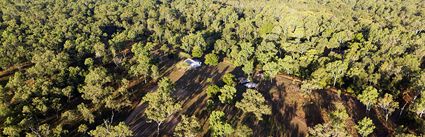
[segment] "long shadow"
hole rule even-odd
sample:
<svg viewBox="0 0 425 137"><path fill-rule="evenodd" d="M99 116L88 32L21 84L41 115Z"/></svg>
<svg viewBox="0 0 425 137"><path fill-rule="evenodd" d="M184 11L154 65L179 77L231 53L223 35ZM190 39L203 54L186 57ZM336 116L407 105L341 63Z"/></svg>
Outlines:
<svg viewBox="0 0 425 137"><path fill-rule="evenodd" d="M188 70L182 77L175 82L175 87L176 91L172 94L177 100L184 104L188 103L196 97L196 101L183 112L180 114L185 114L189 116L194 115L199 119L207 119L208 115L206 109L206 101L207 99L206 94L202 95L204 91L202 90L209 84L206 84L208 77L213 79L213 83L219 80L230 67L226 67L223 72L219 72L215 67L203 66L200 68L192 70ZM177 124L180 120L180 116L178 112L172 116L170 116L168 120L161 125L160 130L160 136L172 136L172 132ZM146 129L142 129L143 131L135 135L138 136L152 136L156 135L156 123L145 123L146 119L141 118L142 121L137 120L136 124L142 124L142 126L138 126L138 128L132 130L135 131L139 131L140 127L146 127ZM204 125L206 121L208 121L204 120Z"/></svg>
<svg viewBox="0 0 425 137"><path fill-rule="evenodd" d="M296 115L297 104L290 105L285 103L286 89L284 83L276 83L276 79L272 81L266 80L262 81L260 87L263 87L260 90L268 102L271 102L272 110L272 115L267 117L265 121L262 124L257 132L255 132L255 136L304 136L304 133L299 132L299 126L291 123L292 120ZM270 92L273 88L277 88L277 92L271 93ZM267 124L271 122L273 124Z"/></svg>
<svg viewBox="0 0 425 137"><path fill-rule="evenodd" d="M379 117L378 118L378 113L375 111L378 110L379 112L379 109L372 109L368 112L366 109L366 106L364 105L358 100L352 97L351 97L343 95L341 97L344 104L347 108L347 113L349 113L354 122L357 124L357 122L361 120L365 117L367 117L371 118L376 128L372 134L373 134L376 136L389 136L390 134L388 130L384 125L386 121L381 121Z"/></svg>
<svg viewBox="0 0 425 137"><path fill-rule="evenodd" d="M305 112L308 127L312 127L317 124L324 123L322 116L318 115L322 109L326 110L327 112L331 112L335 110L335 105L331 102L340 100L346 108L346 110L349 115L353 120L355 125L359 121L365 117L368 117L372 119L374 124L376 128L372 134L376 136L389 136L390 134L388 130L383 123L386 122L379 119L377 111L380 109L372 109L368 113L365 106L358 100L350 96L343 95L342 93L339 97L338 95L325 90L320 90L322 91L314 92L315 100L314 98L314 103L306 105L303 108ZM346 128L352 128L351 126Z"/></svg>
<svg viewBox="0 0 425 137"><path fill-rule="evenodd" d="M324 122L323 118L321 114L320 108L317 104L313 103L302 106L305 113L305 115L306 123L308 127L312 127L316 125Z"/></svg>
<svg viewBox="0 0 425 137"><path fill-rule="evenodd" d="M338 95L330 93L325 90L314 91L314 97L315 95L316 99L314 99L316 104L319 104L320 109L324 109L328 112L334 111L336 108L334 104L333 105L332 100L338 100Z"/></svg>

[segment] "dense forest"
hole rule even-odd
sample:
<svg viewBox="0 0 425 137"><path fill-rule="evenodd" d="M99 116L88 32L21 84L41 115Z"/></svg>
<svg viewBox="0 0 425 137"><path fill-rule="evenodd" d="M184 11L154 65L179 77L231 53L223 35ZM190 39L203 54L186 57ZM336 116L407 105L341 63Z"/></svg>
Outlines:
<svg viewBox="0 0 425 137"><path fill-rule="evenodd" d="M278 74L284 74L301 80L298 91L306 96L332 89L339 95L353 96L359 101L369 115L360 119L355 119L355 133L349 132L345 120L354 116L346 112L351 108L337 103L329 114L330 119L309 127L307 136L331 137L348 136L380 136L375 129L377 120L368 116L377 115L395 128L386 128L389 136L420 136L425 134L425 0L419 0L236 0L30 0L0 0L0 136L35 136L39 137L68 136L138 136L125 120L139 102L145 104L143 117L156 128L145 132L152 132L151 136L277 136L266 132L256 133L256 125L269 122L264 116L276 114L272 102L265 95L268 91L257 89L239 89L236 75L227 72L218 82L211 82L206 89L208 105L202 106L208 119L208 134L199 134L204 128L197 117L188 113L175 116L185 105L174 94L176 85L165 73L173 61L189 58L201 60L205 66L215 67L222 62L228 62L233 66L240 69L248 79L255 80L260 72L265 82L274 82ZM233 117L250 117L250 123L236 124L230 122L222 106L232 106L244 113ZM179 117L171 134L161 130L171 117Z"/></svg>

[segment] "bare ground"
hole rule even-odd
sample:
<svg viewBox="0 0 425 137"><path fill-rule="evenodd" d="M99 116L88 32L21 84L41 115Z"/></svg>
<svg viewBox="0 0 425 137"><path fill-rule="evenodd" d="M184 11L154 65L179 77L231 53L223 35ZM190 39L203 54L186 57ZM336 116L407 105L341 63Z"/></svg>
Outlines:
<svg viewBox="0 0 425 137"><path fill-rule="evenodd" d="M380 116L379 111L373 109L367 113L364 106L352 96L347 94L336 95L336 89L322 90L313 92L312 96L305 96L300 92L299 85L301 80L287 75L277 75L275 81L263 80L259 81L260 86L257 90L262 93L268 102L272 107L272 115L263 117L263 121L257 122L252 114L242 116L242 112L232 105L220 105L214 109L225 111L227 122L231 123L235 128L237 124L247 124L253 131L255 136L286 136L291 137L306 136L308 132L308 127L328 121L328 113L334 110L334 103L342 103L346 106L347 112L351 118L346 123L348 130L353 136L357 136L354 125L365 116L371 117L377 127L374 132L374 136L387 136L392 132L388 129L394 129L392 122L387 122ZM204 89L209 85L213 83L218 83L219 79L227 72L231 72L237 75L241 73L227 62L221 62L217 67L205 66L195 70L181 70L176 68L172 68L165 74L176 84L175 98L182 103L183 109L172 116L160 127L160 136L172 136L172 132L179 121L182 114L189 115L195 115L199 120L200 124L203 130L198 136L209 136L208 123L208 119L210 112L206 107L207 97ZM156 122L149 123L143 114L146 104L139 103L127 118L126 123L130 125L136 136L157 136L156 131ZM238 88L238 93L236 100L241 99L241 95L244 89ZM147 92L156 90L156 85L148 89L139 89ZM207 81L208 78L212 78L212 81Z"/></svg>

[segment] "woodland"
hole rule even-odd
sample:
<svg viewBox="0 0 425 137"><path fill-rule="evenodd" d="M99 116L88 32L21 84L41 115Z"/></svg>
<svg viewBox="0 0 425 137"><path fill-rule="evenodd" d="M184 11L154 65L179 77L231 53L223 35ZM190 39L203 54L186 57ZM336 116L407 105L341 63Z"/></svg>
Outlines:
<svg viewBox="0 0 425 137"><path fill-rule="evenodd" d="M240 88L236 74L226 72L216 83L208 77L209 84L205 84L206 105L198 109L204 110L201 116L181 112L186 106L176 95L178 85L165 73L178 61L191 58L203 61L202 67L216 68L221 63L226 62L239 69L243 76L255 81L259 79L269 83L278 82L277 76L283 74L300 80L297 92L314 101L313 93L333 91L335 95L353 97L363 111L356 111L366 117L354 118L356 113L347 113L351 107L345 104L333 105L328 117L322 122L309 125L306 134L293 136L333 137L358 136L392 136L409 137L425 135L425 0L420 0L0 0L0 136L54 137L58 136L79 136L112 137L143 136L135 132L150 132L149 136L182 136L186 137L203 136L278 136L266 129L260 132L256 128L262 124L269 124L269 117L277 114L272 101L266 95L269 91ZM143 121L155 127L135 130L126 119L139 103L144 104ZM249 118L238 124L229 121L229 116ZM236 115L225 112L222 107L231 107L241 112ZM347 119L354 122L352 133L348 128ZM378 134L376 128L385 129L386 134ZM172 130L168 131L168 125L173 125Z"/></svg>

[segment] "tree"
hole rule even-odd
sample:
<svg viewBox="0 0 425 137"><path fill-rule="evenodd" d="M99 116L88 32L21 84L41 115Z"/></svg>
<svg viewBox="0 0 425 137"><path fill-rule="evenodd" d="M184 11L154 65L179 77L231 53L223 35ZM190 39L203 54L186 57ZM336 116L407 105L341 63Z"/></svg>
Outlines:
<svg viewBox="0 0 425 137"><path fill-rule="evenodd" d="M250 60L252 61L249 61L243 65L242 69L244 72L248 77L249 78L250 78L252 73L253 73L254 69L254 61Z"/></svg>
<svg viewBox="0 0 425 137"><path fill-rule="evenodd" d="M252 129L245 125L238 125L235 130L234 132L234 136L237 137L248 137L253 135L253 133Z"/></svg>
<svg viewBox="0 0 425 137"><path fill-rule="evenodd" d="M424 112L425 114L425 73L421 73L423 74L417 78L415 82L415 93L412 103L413 101L413 106L412 108L413 112L417 113L421 118ZM402 107L402 111L405 106L406 106L408 102L406 102L406 104ZM420 98L416 98L419 96L420 96Z"/></svg>
<svg viewBox="0 0 425 137"><path fill-rule="evenodd" d="M299 73L300 69L300 65L299 61L295 59L291 56L285 56L283 59L279 58L278 60L278 64L279 66L282 70L284 72L291 75L297 75Z"/></svg>
<svg viewBox="0 0 425 137"><path fill-rule="evenodd" d="M240 66L246 63L250 58L253 54L255 50L255 49L251 43L248 43L244 42L240 44L240 48L237 46L232 46L231 49L232 49L228 56L231 60L232 64L236 66Z"/></svg>
<svg viewBox="0 0 425 137"><path fill-rule="evenodd" d="M156 65L152 65L151 68L151 77L154 81L158 80L158 79L160 76L158 67Z"/></svg>
<svg viewBox="0 0 425 137"><path fill-rule="evenodd" d="M363 137L366 137L374 131L375 127L372 120L370 118L367 117L363 118L360 122L359 120L358 125L356 125L357 132Z"/></svg>
<svg viewBox="0 0 425 137"><path fill-rule="evenodd" d="M326 70L330 73L333 78L333 85L334 87L338 79L342 78L345 74L348 67L348 63L346 62L339 61L335 61L335 62L328 63L326 66Z"/></svg>
<svg viewBox="0 0 425 137"><path fill-rule="evenodd" d="M262 94L255 90L251 89L246 89L248 90L244 93L243 94L243 98L241 101L237 102L235 106L240 109L245 113L252 113L256 116L257 120L261 121L262 119L262 115L269 115L272 113L271 108L269 105L268 106L265 99L262 95Z"/></svg>
<svg viewBox="0 0 425 137"><path fill-rule="evenodd" d="M200 126L198 121L196 117L194 116L188 117L184 115L182 115L182 119L181 120L177 125L175 129L174 135L180 137L195 137L200 131Z"/></svg>
<svg viewBox="0 0 425 137"><path fill-rule="evenodd" d="M385 114L385 118L387 121L390 114L391 116L391 113L395 111L396 107L397 109L399 105L399 103L393 100L393 96L387 93L386 93L383 98L379 98L378 103L377 105L381 108L382 108Z"/></svg>
<svg viewBox="0 0 425 137"><path fill-rule="evenodd" d="M142 102L148 104L148 106L145 111L145 113L148 119L155 121L157 124L157 130L159 136L159 130L160 126L166 119L177 111L181 109L181 105L175 101L171 94L174 89L173 89L172 85L171 80L167 78L164 78L159 81L158 88L155 92L151 92L146 94L144 98L143 96Z"/></svg>
<svg viewBox="0 0 425 137"><path fill-rule="evenodd" d="M230 124L224 122L224 112L222 111L214 111L210 114L209 121L209 127L212 131L212 136L217 137L222 136L226 136L232 133L233 133L234 130Z"/></svg>
<svg viewBox="0 0 425 137"><path fill-rule="evenodd" d="M111 93L104 101L105 103L105 107L115 110L120 111L124 108L127 107L131 106L131 102L129 98L130 94L128 92L129 84L130 84L128 80L126 79L122 79L118 88Z"/></svg>
<svg viewBox="0 0 425 137"><path fill-rule="evenodd" d="M313 90L318 90L323 88L321 86L317 84L317 82L313 80L304 80L302 83L301 87L300 88L300 89L304 94L309 95L310 95Z"/></svg>
<svg viewBox="0 0 425 137"><path fill-rule="evenodd" d="M80 104L77 106L78 110L81 114L82 115L84 120L90 122L88 123L93 123L94 121L95 116L94 116L89 108L87 108L87 106L83 103L81 104Z"/></svg>
<svg viewBox="0 0 425 137"><path fill-rule="evenodd" d="M81 124L80 126L79 124L77 131L81 133L86 133L88 129L87 125L85 124Z"/></svg>
<svg viewBox="0 0 425 137"><path fill-rule="evenodd" d="M326 88L330 85L363 90L369 85L374 87L379 91L385 91L394 96L413 97L406 100L399 112L404 112L405 106L418 115L417 120L423 113L423 92L425 88L424 57L425 49L424 24L425 7L423 0L345 0L341 1L329 0L324 1L288 0L284 1L268 0L232 0L228 3L221 0L126 0L122 1L112 0L57 0L50 2L43 0L0 0L0 87L4 87L0 93L0 136L55 136L44 132L73 131L67 133L63 132L60 136L85 136L98 125L97 118L110 115L104 111L118 111L128 104L128 88L140 79L158 81L162 74L161 70L168 70L168 65L173 63L171 54L182 52L201 58L207 53L212 53L218 56L218 60L224 58L236 66L242 66L249 80L257 66L269 68L266 75L272 78L280 71L297 76L307 81L301 86L303 91ZM75 132L77 125L88 124L83 133ZM85 102L85 109L79 109L77 105ZM67 123L62 128L59 123ZM419 127L411 127L421 130L425 128ZM148 87L142 83L137 86ZM253 4L254 8L245 8ZM345 64L349 71L345 73ZM65 117L57 117L62 113Z"/></svg>
<svg viewBox="0 0 425 137"><path fill-rule="evenodd" d="M315 125L313 128L309 128L309 136L326 137L338 137L342 136L346 137L351 135L348 134L348 132L346 129L346 122L349 117L347 113L346 112L345 108L341 103L337 103L336 106L336 110L332 112L329 114L330 120L329 122L322 124Z"/></svg>
<svg viewBox="0 0 425 137"><path fill-rule="evenodd" d="M203 53L203 52L202 48L198 45L195 45L192 50L192 57L198 57L196 58L202 57Z"/></svg>
<svg viewBox="0 0 425 137"><path fill-rule="evenodd" d="M222 78L222 80L226 85L231 86L236 86L236 84L235 80L234 75L230 73L226 73Z"/></svg>
<svg viewBox="0 0 425 137"><path fill-rule="evenodd" d="M371 86L369 86L364 90L363 90L362 94L358 95L358 97L357 97L360 101L361 102L366 105L367 111L370 111L370 107L375 105L378 101L378 97L379 95L378 90Z"/></svg>
<svg viewBox="0 0 425 137"><path fill-rule="evenodd" d="M256 54L255 55L258 61L262 64L268 63L269 62L273 60L273 58L275 58L278 51L275 46L274 43L270 42L266 42L264 41L257 47L256 52Z"/></svg>
<svg viewBox="0 0 425 137"><path fill-rule="evenodd" d="M86 76L84 81L85 85L80 88L79 92L83 94L82 97L87 100L91 100L95 105L101 106L107 101L108 97L112 95L113 89L112 87L108 86L108 83L112 82L112 77L108 75L107 71L105 68L101 67L95 67L97 68L92 68Z"/></svg>
<svg viewBox="0 0 425 137"><path fill-rule="evenodd" d="M179 48L183 49L186 53L190 53L191 49L193 54L194 51L192 50L199 50L194 52L198 52L202 51L203 53L203 49L206 45L206 43L203 37L202 38L202 33L192 34L191 32L191 34L184 36L181 40L182 44ZM194 47L197 46L197 48ZM201 55L202 57L202 54Z"/></svg>
<svg viewBox="0 0 425 137"><path fill-rule="evenodd" d="M412 108L414 112L418 115L420 116L418 117L422 117L422 116L425 112L425 95L423 95L413 104L413 108Z"/></svg>
<svg viewBox="0 0 425 137"><path fill-rule="evenodd" d="M221 103L230 103L233 99L235 96L237 91L236 88L233 87L228 85L225 85L224 87L220 89L220 93L221 93L219 96L219 101L220 99Z"/></svg>
<svg viewBox="0 0 425 137"><path fill-rule="evenodd" d="M27 131L26 136L27 137L37 137L42 136L57 137L61 137L63 133L67 133L67 131L65 130L63 130L63 128L61 124L53 128L48 124L43 124L37 127L30 127L31 132L29 134Z"/></svg>
<svg viewBox="0 0 425 137"><path fill-rule="evenodd" d="M267 62L263 67L264 72L265 76L271 80L276 77L276 76L280 71L279 65L275 62Z"/></svg>
<svg viewBox="0 0 425 137"><path fill-rule="evenodd" d="M133 58L132 59L135 64L130 67L129 73L136 77L142 76L146 79L150 71L149 71L151 66L150 59L149 50L140 43L135 43L137 44L133 44L132 47L131 51L135 54Z"/></svg>
<svg viewBox="0 0 425 137"><path fill-rule="evenodd" d="M213 66L216 66L217 65L219 60L217 55L213 53L210 53L206 55L205 58L205 64Z"/></svg>
<svg viewBox="0 0 425 137"><path fill-rule="evenodd" d="M216 95L216 94L220 92L220 88L216 85L209 85L206 90L207 96L211 98L212 97Z"/></svg>
<svg viewBox="0 0 425 137"><path fill-rule="evenodd" d="M89 134L90 136L99 137L128 137L133 136L133 132L124 122L120 122L118 125L114 126L110 123L106 121L105 120L104 124L97 126L95 130L90 131Z"/></svg>

